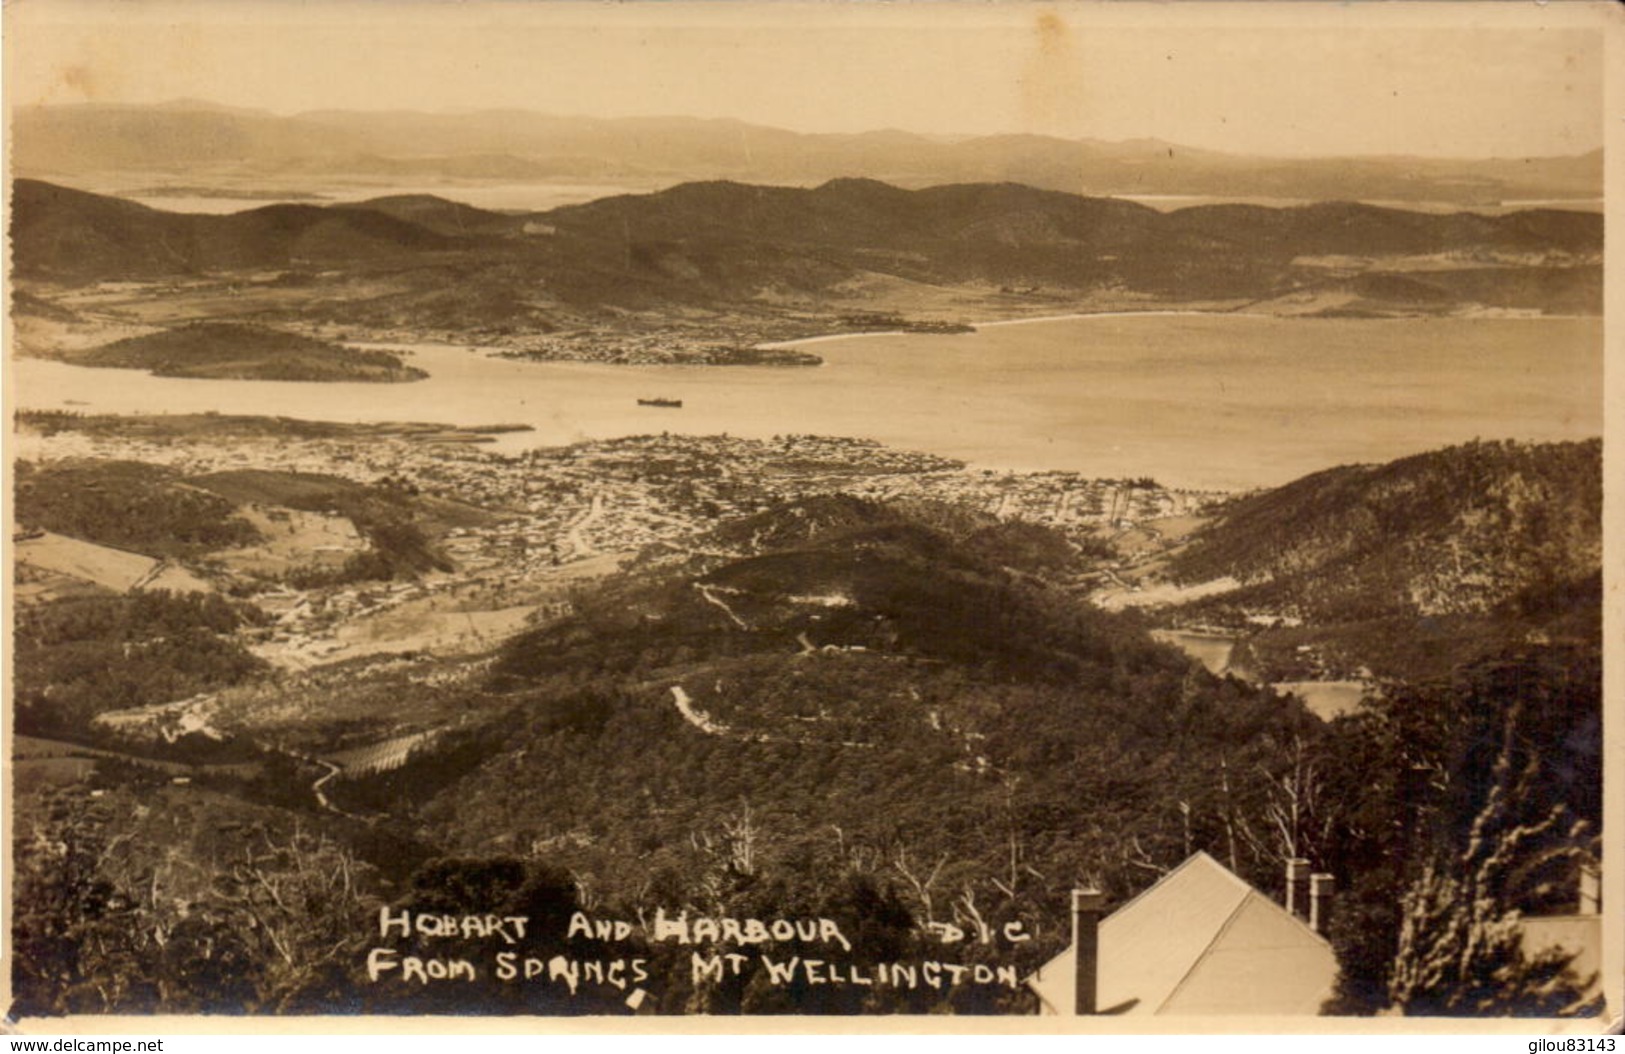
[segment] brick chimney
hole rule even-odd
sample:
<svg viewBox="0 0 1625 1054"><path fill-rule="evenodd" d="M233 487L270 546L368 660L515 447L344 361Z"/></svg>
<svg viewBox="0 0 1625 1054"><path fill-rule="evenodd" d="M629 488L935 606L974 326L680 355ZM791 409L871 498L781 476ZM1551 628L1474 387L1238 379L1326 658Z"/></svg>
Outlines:
<svg viewBox="0 0 1625 1054"><path fill-rule="evenodd" d="M1317 933L1324 934L1330 919L1335 891L1335 879L1330 873L1317 873L1311 875L1309 881L1309 926Z"/></svg>
<svg viewBox="0 0 1625 1054"><path fill-rule="evenodd" d="M1301 919L1307 920L1309 909L1310 861L1302 857L1288 859L1287 864L1285 906L1288 912Z"/></svg>
<svg viewBox="0 0 1625 1054"><path fill-rule="evenodd" d="M1098 927L1104 911L1105 897L1101 890L1091 889L1073 889L1071 906L1075 963L1075 991L1074 1012L1078 1015L1092 1015L1097 1012L1098 976Z"/></svg>

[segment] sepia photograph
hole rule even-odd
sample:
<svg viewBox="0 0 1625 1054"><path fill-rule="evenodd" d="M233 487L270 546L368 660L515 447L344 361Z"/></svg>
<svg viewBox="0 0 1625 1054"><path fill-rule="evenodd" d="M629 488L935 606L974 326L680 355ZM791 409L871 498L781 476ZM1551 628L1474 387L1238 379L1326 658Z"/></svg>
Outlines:
<svg viewBox="0 0 1625 1054"><path fill-rule="evenodd" d="M58 1036L164 1021L247 1032L307 1018L365 1032L425 1023L657 1032L695 1018L748 1030L953 1031L955 1018L1048 1032L1492 1029L1599 1035L1622 1018L1621 814L1603 809L1619 763L1618 552L1605 562L1603 441L1618 383L1605 375L1605 216L1618 192L1620 11L1615 4L528 2L524 0L12 0L4 9L6 158L4 871L0 1003L6 1031Z"/></svg>

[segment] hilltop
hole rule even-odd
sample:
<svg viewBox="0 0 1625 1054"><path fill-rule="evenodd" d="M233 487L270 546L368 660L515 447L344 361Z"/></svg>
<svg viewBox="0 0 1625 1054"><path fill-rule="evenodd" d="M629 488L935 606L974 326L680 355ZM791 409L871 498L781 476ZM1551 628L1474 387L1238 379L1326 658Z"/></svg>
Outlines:
<svg viewBox="0 0 1625 1054"><path fill-rule="evenodd" d="M1134 617L1106 614L975 548L973 524L923 520L893 505L816 499L782 504L751 519L760 552L695 568L628 573L579 596L571 615L514 637L502 648L483 688L508 703L484 736L450 738L386 777L344 785L349 807L406 811L422 836L476 855L533 845L591 880L594 894L619 903L737 904L813 905L857 859L919 875L936 909L905 893L908 911L965 920L961 898L994 919L1032 911L1050 933L1073 875L1096 872L1126 895L1136 880L1124 853L1176 854L1182 837L1177 800L1192 802L1195 837L1214 837L1222 808L1215 796L1222 755L1242 773L1312 720L1296 701L1195 672L1177 652L1152 642ZM739 851L752 853L749 864L729 869Z"/></svg>
<svg viewBox="0 0 1625 1054"><path fill-rule="evenodd" d="M1422 454L1385 464L1339 467L1233 503L1168 562L1167 574L1185 583L1231 575L1243 584L1235 603L1266 605L1309 618L1375 616L1396 613L1435 615L1485 611L1532 587L1568 582L1591 573L1601 563L1601 440L1559 444L1475 443Z"/></svg>
<svg viewBox="0 0 1625 1054"><path fill-rule="evenodd" d="M1602 557L1602 492L1601 441L1554 443L1475 442L1376 465L1341 466L1221 506L1200 530L1145 561L1146 580L1177 583L1185 594L1170 597L1160 617L1178 624L1221 628L1241 641L1230 663L1269 681L1364 675L1413 682L1449 676L1453 669L1503 647L1584 641L1598 632Z"/></svg>
<svg viewBox="0 0 1625 1054"><path fill-rule="evenodd" d="M222 216L172 213L30 180L16 181L13 208L14 260L37 313L61 287L121 278L149 283L128 301L103 301L112 313L163 304L176 315L340 326L504 344L539 358L629 357L620 343L651 337L699 362L736 362L739 346L854 327L853 318L885 318L894 326L949 325L971 310L986 318L1108 307L1188 306L1295 314L1430 315L1490 309L1537 313L1600 313L1602 217L1590 213L1532 209L1497 215L1426 213L1339 203L1281 208L1216 206L1161 212L1126 201L1080 196L1007 183L946 185L912 191L866 179L837 179L811 189L707 181L520 216L492 213L431 196L377 199L352 205L281 204Z"/></svg>
<svg viewBox="0 0 1625 1054"><path fill-rule="evenodd" d="M124 339L63 356L68 361L81 366L144 369L158 376L248 380L302 381L399 382L426 378L425 371L403 365L398 357L387 352L354 349L296 334L253 325L207 322Z"/></svg>
<svg viewBox="0 0 1625 1054"><path fill-rule="evenodd" d="M521 232L525 221L522 217L477 208L430 194L403 194L368 199L358 202L354 207L377 212L424 227L441 235L454 238L481 235L498 235Z"/></svg>
<svg viewBox="0 0 1625 1054"><path fill-rule="evenodd" d="M316 263L355 266L445 249L454 241L417 224L400 220L374 209L303 204L278 204L226 215L190 214L161 211L132 202L21 178L13 183L11 232L19 275L47 275L73 279L175 275Z"/></svg>

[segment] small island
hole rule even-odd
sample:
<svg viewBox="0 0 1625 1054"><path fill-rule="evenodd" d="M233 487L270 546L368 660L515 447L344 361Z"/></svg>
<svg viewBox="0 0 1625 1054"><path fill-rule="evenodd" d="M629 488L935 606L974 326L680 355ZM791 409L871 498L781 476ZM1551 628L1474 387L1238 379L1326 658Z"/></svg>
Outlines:
<svg viewBox="0 0 1625 1054"><path fill-rule="evenodd" d="M651 338L626 337L589 340L552 340L541 346L495 352L499 357L539 362L583 361L620 365L751 366L774 367L810 367L822 365L824 360L816 354L791 348L738 344L715 344L662 336Z"/></svg>
<svg viewBox="0 0 1625 1054"><path fill-rule="evenodd" d="M118 340L101 346L58 355L71 364L90 367L145 369L157 376L227 380L399 383L427 378L427 372L404 364L396 355L385 351L357 349L264 326L238 323L200 322L155 333Z"/></svg>

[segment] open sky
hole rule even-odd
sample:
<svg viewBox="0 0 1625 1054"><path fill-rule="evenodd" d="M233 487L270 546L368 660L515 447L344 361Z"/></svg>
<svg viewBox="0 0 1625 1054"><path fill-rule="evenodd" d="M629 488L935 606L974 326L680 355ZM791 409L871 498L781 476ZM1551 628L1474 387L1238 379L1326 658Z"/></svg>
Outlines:
<svg viewBox="0 0 1625 1054"><path fill-rule="evenodd" d="M1603 145L1601 5L1579 4L1173 4L1147 5L796 2L666 3L400 0L223 0L183 3L142 0L13 0L6 4L7 103L152 102L189 98L286 114L318 109L398 110L521 109L579 115L725 117L804 131L861 131L886 128L945 134L1035 133L1105 139L1155 138L1191 146L1261 155L1416 154L1469 157L1574 154Z"/></svg>

